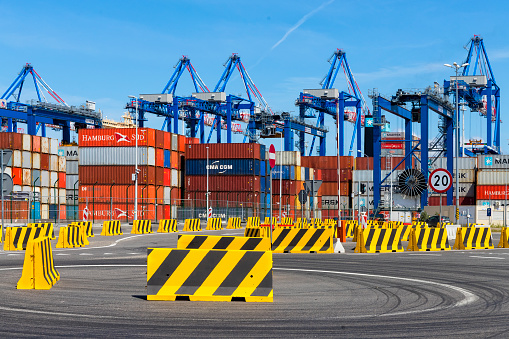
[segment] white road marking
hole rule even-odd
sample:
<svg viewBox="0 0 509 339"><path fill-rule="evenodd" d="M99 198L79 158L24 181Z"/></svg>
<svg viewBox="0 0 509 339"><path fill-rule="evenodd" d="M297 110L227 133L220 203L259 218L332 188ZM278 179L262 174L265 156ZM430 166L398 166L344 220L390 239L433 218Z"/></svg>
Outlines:
<svg viewBox="0 0 509 339"><path fill-rule="evenodd" d="M85 256L84 255L90 256L94 254L88 253L80 253L79 255Z"/></svg>
<svg viewBox="0 0 509 339"><path fill-rule="evenodd" d="M21 254L6 254L9 256L18 256Z"/></svg>
<svg viewBox="0 0 509 339"><path fill-rule="evenodd" d="M470 256L468 257L475 258L491 259L500 259L505 260L505 258L500 257L496 257L480 256Z"/></svg>
<svg viewBox="0 0 509 339"><path fill-rule="evenodd" d="M64 253L58 253L54 255L61 256L67 256L70 254Z"/></svg>
<svg viewBox="0 0 509 339"><path fill-rule="evenodd" d="M419 310L398 312L382 314L377 316L390 316L410 314L427 312L446 309L453 307L461 307L472 303L479 299L478 296L467 290L456 286L425 280L410 278L397 277L380 275L360 273L319 270L303 269L281 268L273 268L273 270L292 271L323 273L357 276L366 277L388 279L399 280L423 284L428 284L450 289L451 289L462 294L464 298L451 306L445 306L441 307L439 306L424 310ZM341 317L342 318L356 318L375 317L372 315L367 316Z"/></svg>
<svg viewBox="0 0 509 339"><path fill-rule="evenodd" d="M119 317L109 316L89 315L85 314L67 313L60 312L44 311L25 309L17 308L13 308L0 306L0 310L15 312L29 313L38 314L54 315L59 316L80 317L93 318L101 318L118 319L122 319Z"/></svg>
<svg viewBox="0 0 509 339"><path fill-rule="evenodd" d="M104 255L112 255L114 253L104 253Z"/></svg>

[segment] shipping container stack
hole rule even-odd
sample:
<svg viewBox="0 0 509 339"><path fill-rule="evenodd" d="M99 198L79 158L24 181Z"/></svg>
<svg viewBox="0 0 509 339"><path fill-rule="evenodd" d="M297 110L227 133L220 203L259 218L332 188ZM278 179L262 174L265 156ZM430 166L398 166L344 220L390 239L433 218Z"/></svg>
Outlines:
<svg viewBox="0 0 509 339"><path fill-rule="evenodd" d="M13 178L13 186L12 201L5 202L5 211L12 211L11 215L6 212L5 219L28 219L28 204L29 192L33 193L31 220L66 219L66 161L65 157L58 156L58 140L45 137L33 136L27 134L11 133L0 133L0 148L12 150L12 155L4 172Z"/></svg>
<svg viewBox="0 0 509 339"><path fill-rule="evenodd" d="M319 192L320 196L318 199L318 208L321 208L323 218L334 218L338 216L338 171L337 156L304 156L302 159L302 166L315 169L315 180L323 180ZM342 156L340 159L340 184L341 204L342 214L346 216L351 205L350 197L351 191L352 172L354 167L354 158L350 156ZM320 170L321 179L317 175L317 170Z"/></svg>
<svg viewBox="0 0 509 339"><path fill-rule="evenodd" d="M59 156L65 157L66 161L66 215L68 220L80 220L80 216L78 212L78 197L79 187L78 156L79 158L78 146L74 145L63 145L58 148L58 152Z"/></svg>
<svg viewBox="0 0 509 339"><path fill-rule="evenodd" d="M226 218L226 208L241 210L244 217L253 215L257 216L263 213L264 208L261 203L266 197L265 189L266 183L262 184L266 177L267 164L265 160L265 146L254 143L232 143L228 144L186 144L185 181L185 199L193 204L195 217L206 218L207 166L207 151L208 153L208 166L209 178L208 183L210 195L209 200L214 215Z"/></svg>
<svg viewBox="0 0 509 339"><path fill-rule="evenodd" d="M79 204L80 218L83 218L83 211L89 211L88 220L106 220L110 219L129 220L134 219L134 187L133 174L135 170L136 156L138 161L138 219L155 219L157 206L157 219L167 218L171 217L171 209L172 199L180 199L180 188L181 184L180 163L185 147L185 137L167 132L146 128L138 128L138 154L136 155L136 135L135 128L117 128L115 129L84 129L79 131Z"/></svg>
<svg viewBox="0 0 509 339"><path fill-rule="evenodd" d="M477 165L478 169L477 173L476 202L476 223L499 225L504 225L504 212L506 215L506 222L509 222L509 215L507 215L508 210L504 211L507 207L506 201L509 201L509 155L480 155L477 159ZM488 208L491 208L491 216L488 216Z"/></svg>

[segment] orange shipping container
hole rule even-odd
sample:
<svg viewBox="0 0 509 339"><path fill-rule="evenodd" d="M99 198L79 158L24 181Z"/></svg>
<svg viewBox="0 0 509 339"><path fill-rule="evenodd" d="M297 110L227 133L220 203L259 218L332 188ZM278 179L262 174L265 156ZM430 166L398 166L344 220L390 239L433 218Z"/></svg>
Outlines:
<svg viewBox="0 0 509 339"><path fill-rule="evenodd" d="M23 171L21 168L17 168L16 167L12 168L12 172L13 185L23 185ZM29 185L31 184L30 182Z"/></svg>
<svg viewBox="0 0 509 339"><path fill-rule="evenodd" d="M84 185L80 185L79 192L79 201L84 202L88 199L90 204L94 198L96 202L111 202L110 197L112 197L114 202L121 202L125 203L127 198L130 203L134 203L134 185ZM154 203L155 197L155 185L138 185L138 197L139 203Z"/></svg>
<svg viewBox="0 0 509 339"><path fill-rule="evenodd" d="M337 182L323 182L321 186L319 191L321 196L333 196L338 194L338 187ZM340 194L343 196L349 196L350 194L350 186L348 182L341 182L340 187Z"/></svg>
<svg viewBox="0 0 509 339"><path fill-rule="evenodd" d="M79 216L80 220L83 220L83 211L86 206L89 212L88 217L88 221L97 220L111 220L109 219L125 221L128 216L128 220L133 220L134 214L134 204L116 203L113 204L113 210L111 213L111 205L108 203L98 203L92 204L90 201L88 204L84 203L79 203ZM138 219L147 219L154 220L155 214L155 204L138 204ZM123 233L127 233L131 230L130 229L123 229Z"/></svg>
<svg viewBox="0 0 509 339"><path fill-rule="evenodd" d="M306 167L320 169L337 169L337 156L301 156L301 166ZM351 156L340 156L340 169L353 169L353 164L354 158Z"/></svg>
<svg viewBox="0 0 509 339"><path fill-rule="evenodd" d="M41 137L39 136L32 136L32 146L33 152L38 153L42 152L41 151Z"/></svg>
<svg viewBox="0 0 509 339"><path fill-rule="evenodd" d="M183 135L178 135L178 151L184 153L186 150L186 137Z"/></svg>
<svg viewBox="0 0 509 339"><path fill-rule="evenodd" d="M59 188L64 189L66 188L66 173L64 172L59 172L58 175L59 178L58 183Z"/></svg>
<svg viewBox="0 0 509 339"><path fill-rule="evenodd" d="M155 130L155 147L163 149L164 147L164 135L166 132L159 130Z"/></svg>
<svg viewBox="0 0 509 339"><path fill-rule="evenodd" d="M171 154L171 168L174 169L179 169L179 153L175 151L172 151Z"/></svg>
<svg viewBox="0 0 509 339"><path fill-rule="evenodd" d="M80 147L134 147L136 143L136 135L135 128L115 128L111 129L79 129L79 143ZM138 128L138 146L150 146L155 147L155 131L157 130L146 128Z"/></svg>
<svg viewBox="0 0 509 339"><path fill-rule="evenodd" d="M93 184L97 182L97 184L133 184L132 175L135 171L135 166L79 166L79 178L80 184ZM155 167L151 166L138 166L139 171L138 180L138 184L156 184L156 176Z"/></svg>
<svg viewBox="0 0 509 339"><path fill-rule="evenodd" d="M159 148L155 150L155 166L158 167L164 167L164 150Z"/></svg>
<svg viewBox="0 0 509 339"><path fill-rule="evenodd" d="M171 141L172 137L171 136L172 134L168 132L164 132L164 143L163 148L167 150L171 150Z"/></svg>

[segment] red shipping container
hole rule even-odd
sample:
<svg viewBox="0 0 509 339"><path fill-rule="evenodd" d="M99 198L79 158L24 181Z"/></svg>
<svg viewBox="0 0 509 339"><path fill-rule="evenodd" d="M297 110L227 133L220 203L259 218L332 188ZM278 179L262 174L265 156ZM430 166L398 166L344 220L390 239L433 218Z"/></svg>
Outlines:
<svg viewBox="0 0 509 339"><path fill-rule="evenodd" d="M337 169L325 169L320 171L322 171L322 180L325 182L337 182L338 177L337 173ZM352 170L348 169L341 169L340 172L340 180L343 182L351 181L352 179ZM316 178L315 178L317 180L321 180Z"/></svg>
<svg viewBox="0 0 509 339"><path fill-rule="evenodd" d="M164 136L165 132L160 130L155 130L155 147L158 148L163 149L164 147Z"/></svg>
<svg viewBox="0 0 509 339"><path fill-rule="evenodd" d="M337 169L337 156L302 156L301 159L301 166L306 167L320 169ZM340 156L340 169L353 169L353 156Z"/></svg>
<svg viewBox="0 0 509 339"><path fill-rule="evenodd" d="M260 159L260 144L252 143L224 143L220 144L188 144L185 149L186 153L186 159L207 159L207 146L209 149L209 159Z"/></svg>
<svg viewBox="0 0 509 339"><path fill-rule="evenodd" d="M41 153L40 162L41 171L42 170L49 170L49 166L50 156L49 154Z"/></svg>
<svg viewBox="0 0 509 339"><path fill-rule="evenodd" d="M41 151L41 137L39 136L32 136L32 151L35 153L40 153Z"/></svg>
<svg viewBox="0 0 509 339"><path fill-rule="evenodd" d="M94 197L96 202L110 202L112 197L114 202L125 203L127 198L130 203L134 203L134 185L84 185L80 185L79 192L79 201L84 203L87 199L91 204ZM155 197L155 185L138 185L138 199L139 204L147 202L154 203Z"/></svg>
<svg viewBox="0 0 509 339"><path fill-rule="evenodd" d="M3 132L1 133L0 134L0 148L6 149L21 150L22 150L22 134L18 133L10 132Z"/></svg>
<svg viewBox="0 0 509 339"><path fill-rule="evenodd" d="M314 169L314 180L323 180L322 171L321 169Z"/></svg>
<svg viewBox="0 0 509 339"><path fill-rule="evenodd" d="M18 168L14 167L15 168L12 168L11 172L13 183L13 185L19 185L21 186L23 181L22 172L23 172L22 168Z"/></svg>
<svg viewBox="0 0 509 339"><path fill-rule="evenodd" d="M462 206L471 206L476 204L475 199L474 197L460 197L459 200L459 205ZM430 196L428 201L428 205L431 206L440 206L440 197L438 196ZM442 195L442 206L446 206L447 204L447 199L446 194ZM456 199L457 198L453 197L453 205L457 204L456 203Z"/></svg>
<svg viewBox="0 0 509 339"><path fill-rule="evenodd" d="M66 188L66 173L64 172L59 172L58 175L58 184L59 188L64 189Z"/></svg>
<svg viewBox="0 0 509 339"><path fill-rule="evenodd" d="M134 147L136 144L136 128L114 128L112 129L79 129L79 146L82 147ZM155 131L157 130L146 128L138 128L138 146L150 146L155 147Z"/></svg>
<svg viewBox="0 0 509 339"><path fill-rule="evenodd" d="M355 165L355 169L358 170L369 170L373 170L373 165L374 167L373 161L373 157L357 157L355 160L356 164Z"/></svg>
<svg viewBox="0 0 509 339"><path fill-rule="evenodd" d="M183 135L178 135L178 151L184 153L186 150L186 137Z"/></svg>
<svg viewBox="0 0 509 339"><path fill-rule="evenodd" d="M181 197L181 189L176 188L172 188L171 191L171 203L175 205L176 203L177 205L180 203Z"/></svg>
<svg viewBox="0 0 509 339"><path fill-rule="evenodd" d="M155 170L155 184L158 185L164 185L164 171L165 171L164 167L156 167Z"/></svg>
<svg viewBox="0 0 509 339"><path fill-rule="evenodd" d="M162 149L156 149L155 152L155 166L158 167L164 167L164 150Z"/></svg>
<svg viewBox="0 0 509 339"><path fill-rule="evenodd" d="M476 195L478 200L504 200L507 194L508 197L509 195L509 185L507 191L506 190L506 186L504 185L477 185L476 190Z"/></svg>
<svg viewBox="0 0 509 339"><path fill-rule="evenodd" d="M214 192L213 197L214 201L213 203L213 207L228 207L242 207L246 208L248 207L252 207L254 203L260 202L260 194L256 192L240 192L233 191L229 192ZM187 199L196 200L197 206L203 207L206 206L206 199L205 192L186 192L185 197Z"/></svg>
<svg viewBox="0 0 509 339"><path fill-rule="evenodd" d="M113 210L111 214L111 205L108 203L94 203L88 202L88 204L84 203L79 203L79 216L80 220L83 220L83 211L87 206L88 212L88 221L96 220L118 220L125 221L128 216L129 221L134 219L134 204L116 203L113 204ZM145 219L154 220L155 214L155 204L138 204L138 219ZM129 230L123 229L124 234Z"/></svg>
<svg viewBox="0 0 509 339"><path fill-rule="evenodd" d="M166 132L165 131L163 135L164 139L164 143L163 148L167 150L171 150L171 137L172 133Z"/></svg>
<svg viewBox="0 0 509 339"><path fill-rule="evenodd" d="M163 178L163 185L166 186L171 186L171 169L165 168L164 167Z"/></svg>
<svg viewBox="0 0 509 339"><path fill-rule="evenodd" d="M171 205L164 205L163 210L164 208L163 216L164 214L164 219L172 219L171 210Z"/></svg>
<svg viewBox="0 0 509 339"><path fill-rule="evenodd" d="M209 192L216 192L239 191L247 191L260 192L260 177L254 176L209 176ZM187 176L185 180L186 182L186 190L191 191L207 191L207 176Z"/></svg>
<svg viewBox="0 0 509 339"><path fill-rule="evenodd" d="M281 180L282 188L282 194L287 195L295 195L299 193L303 188L303 183L302 181L290 180ZM272 184L273 190L273 194L280 194L280 180L276 179L273 179Z"/></svg>
<svg viewBox="0 0 509 339"><path fill-rule="evenodd" d="M199 140L198 138L186 137L186 145L189 144L199 144Z"/></svg>
<svg viewBox="0 0 509 339"><path fill-rule="evenodd" d="M79 178L80 184L93 184L97 182L97 184L133 184L132 175L135 171L135 166L79 166ZM139 171L138 180L138 184L156 184L156 176L155 167L151 166L138 166Z"/></svg>

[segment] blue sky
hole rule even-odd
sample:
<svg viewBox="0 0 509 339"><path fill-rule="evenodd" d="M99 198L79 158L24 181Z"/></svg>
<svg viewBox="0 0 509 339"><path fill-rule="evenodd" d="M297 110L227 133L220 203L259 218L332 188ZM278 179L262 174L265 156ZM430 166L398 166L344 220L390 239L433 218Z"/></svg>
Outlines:
<svg viewBox="0 0 509 339"><path fill-rule="evenodd" d="M1 1L0 46L2 53L0 72L0 92L7 88L25 63L29 62L60 96L70 104L78 105L87 100L95 101L106 117L120 120L128 95L161 92L173 72L173 67L182 55L187 55L209 88L213 88L224 70L223 65L231 53L238 53L253 80L271 107L277 111L298 112L294 102L304 88L320 88L319 82L329 69L328 59L337 47L345 50L352 71L370 107L371 103L367 96L369 89L377 88L381 94L392 95L399 89L424 88L449 77L454 70L444 67L443 63L462 62L468 53L463 47L475 33L483 37L496 79L502 93L501 108L503 121L509 104L504 95L509 71L509 49L506 19L509 5L504 1L493 1L489 7L472 1L295 1L49 1ZM465 136L485 137L478 114L466 112ZM176 94L188 96L193 90L188 74L183 74ZM226 92L246 95L237 75L231 79ZM508 153L507 127L502 123L502 144L504 153ZM149 127L160 128L163 120L150 117ZM34 98L33 87L28 87L22 101ZM335 87L346 91L346 81L338 77ZM328 139L328 154L334 154L332 134ZM347 127L346 144L350 143L351 127ZM392 129L397 130L402 124L393 119ZM327 124L332 125L334 120L328 119ZM431 125L437 125L435 117ZM432 130L432 139L437 130Z"/></svg>

